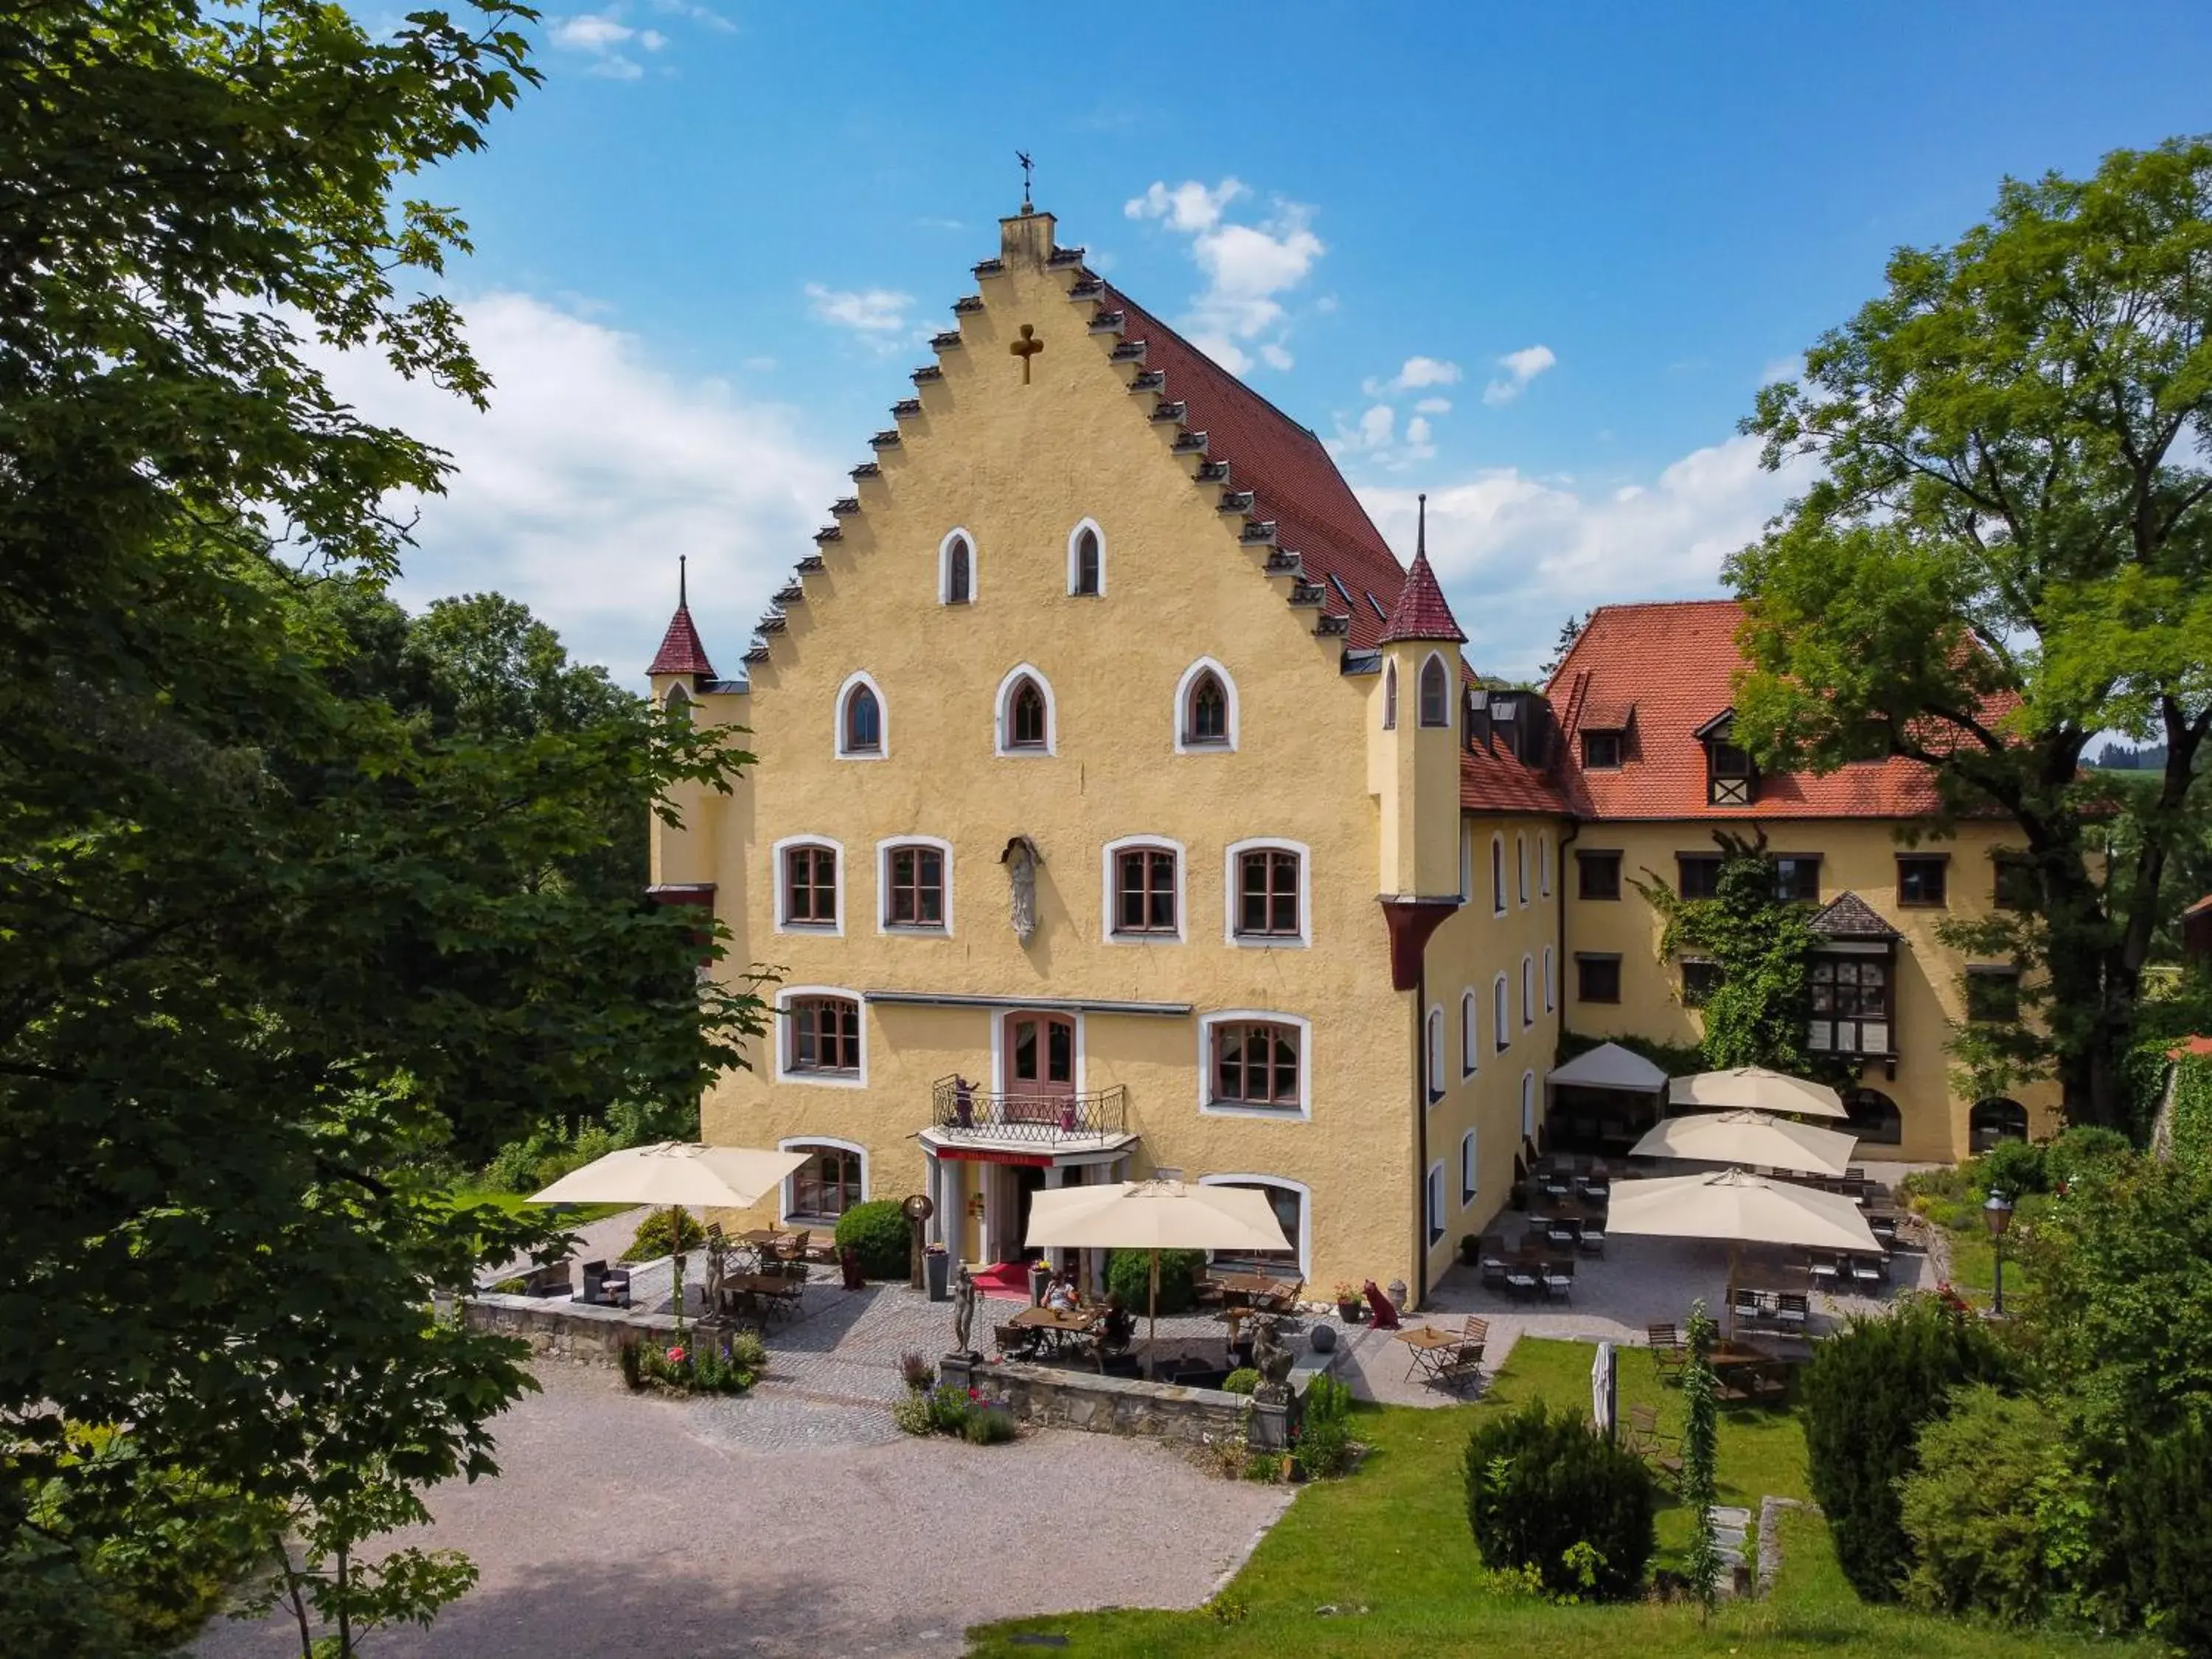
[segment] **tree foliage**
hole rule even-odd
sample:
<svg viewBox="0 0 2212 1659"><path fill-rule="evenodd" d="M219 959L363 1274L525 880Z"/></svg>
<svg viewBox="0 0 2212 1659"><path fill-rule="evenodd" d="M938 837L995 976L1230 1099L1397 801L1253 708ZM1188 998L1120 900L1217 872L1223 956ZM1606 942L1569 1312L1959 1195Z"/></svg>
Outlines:
<svg viewBox="0 0 2212 1659"><path fill-rule="evenodd" d="M1911 1546L1911 1564L1904 1583L1905 1598L1916 1607L1947 1613L1984 1613L2011 1625L2036 1625L2050 1615L2063 1592L2046 1551L2047 1504L2071 1486L2056 1422L2032 1397L2003 1395L1984 1384L1962 1389L1948 1412L1924 1425L1917 1439L1914 1468L1900 1486L1900 1520Z"/></svg>
<svg viewBox="0 0 2212 1659"><path fill-rule="evenodd" d="M1588 1422L1572 1410L1553 1413L1540 1399L1506 1414L1486 1414L1470 1436L1462 1466L1469 1523L1483 1560L1493 1569L1533 1571L1553 1595L1621 1599L1637 1592L1656 1543L1656 1493L1650 1473L1637 1455L1593 1432Z"/></svg>
<svg viewBox="0 0 2212 1659"><path fill-rule="evenodd" d="M1701 1299L1692 1304L1686 1323L1687 1360L1681 1376L1685 1418L1679 1493L1681 1504L1692 1517L1692 1537L1685 1561L1685 1576L1708 1615L1716 1598L1723 1565L1719 1550L1713 1511L1717 1498L1718 1382L1711 1360L1717 1331Z"/></svg>
<svg viewBox="0 0 2212 1659"><path fill-rule="evenodd" d="M2212 143L2193 139L2108 156L2091 179L2005 182L1992 216L1948 248L1899 250L1889 263L1887 290L1808 354L1805 380L1765 387L1745 429L1765 439L1767 465L1810 455L1821 474L1769 535L1731 560L1728 577L1747 601L1748 672L1737 690L1737 732L1767 763L1828 768L1891 755L1924 762L1942 790L1943 814L2000 813L2018 827L2041 899L2051 1049L2071 1115L2117 1125L2123 1105L2118 1066L2156 932L2177 900L2169 866L2203 803L2192 787L2212 715ZM2085 856L2106 805L2104 781L2077 769L2090 740L2108 730L2164 742L2166 765L2139 804L2127 855L2099 872Z"/></svg>

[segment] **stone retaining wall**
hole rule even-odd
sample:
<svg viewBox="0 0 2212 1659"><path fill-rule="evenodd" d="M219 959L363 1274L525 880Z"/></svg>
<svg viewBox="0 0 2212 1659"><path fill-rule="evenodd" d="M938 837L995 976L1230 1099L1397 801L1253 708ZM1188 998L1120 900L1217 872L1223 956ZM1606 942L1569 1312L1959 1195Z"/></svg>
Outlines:
<svg viewBox="0 0 2212 1659"><path fill-rule="evenodd" d="M550 1300L487 1291L471 1297L464 1304L467 1328L522 1338L529 1343L532 1354L614 1365L623 1344L650 1335L658 1339L674 1335L678 1322L672 1315L653 1315L559 1299Z"/></svg>
<svg viewBox="0 0 2212 1659"><path fill-rule="evenodd" d="M1249 1395L1058 1368L1010 1363L976 1366L972 1385L988 1401L1006 1405L1017 1419L1032 1425L1122 1435L1142 1435L1194 1445L1238 1441L1246 1437L1250 1423ZM1312 1377L1328 1371L1334 1356L1301 1355L1289 1382L1299 1400ZM1283 1414L1279 1407L1274 1414L1279 1426Z"/></svg>

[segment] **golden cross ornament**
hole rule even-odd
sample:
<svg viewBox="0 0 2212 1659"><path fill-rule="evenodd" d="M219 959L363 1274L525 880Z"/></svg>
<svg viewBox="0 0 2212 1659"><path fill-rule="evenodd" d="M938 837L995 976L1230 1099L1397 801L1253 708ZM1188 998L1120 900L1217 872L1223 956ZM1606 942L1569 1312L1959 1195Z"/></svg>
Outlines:
<svg viewBox="0 0 2212 1659"><path fill-rule="evenodd" d="M1030 384L1031 377L1030 366L1032 356L1044 349L1044 343L1036 337L1034 325L1024 323L1019 326L1020 337L1010 343L1009 351L1021 359L1024 385Z"/></svg>

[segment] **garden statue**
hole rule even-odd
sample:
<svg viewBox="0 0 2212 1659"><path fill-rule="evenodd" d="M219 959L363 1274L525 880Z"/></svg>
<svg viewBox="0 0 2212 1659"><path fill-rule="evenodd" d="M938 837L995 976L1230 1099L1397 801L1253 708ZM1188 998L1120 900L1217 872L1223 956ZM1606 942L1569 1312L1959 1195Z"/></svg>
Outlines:
<svg viewBox="0 0 2212 1659"><path fill-rule="evenodd" d="M1287 1380L1295 1361L1291 1351L1279 1339L1276 1319L1262 1316L1255 1320L1251 1365L1260 1374L1261 1381L1253 1392L1255 1400L1272 1404L1285 1404L1291 1395Z"/></svg>
<svg viewBox="0 0 2212 1659"><path fill-rule="evenodd" d="M1010 921L1018 940L1026 946L1036 927L1036 869L1041 860L1032 842L1024 836L1016 836L1008 842L1000 860L1007 866L1010 883Z"/></svg>
<svg viewBox="0 0 2212 1659"><path fill-rule="evenodd" d="M963 1356L972 1355L971 1338L977 1299L977 1290L968 1266L964 1262L960 1267L954 1294L954 1316L955 1353Z"/></svg>
<svg viewBox="0 0 2212 1659"><path fill-rule="evenodd" d="M719 1224L708 1226L707 1236L707 1255L703 1291L703 1312L706 1318L714 1318L720 1314L726 1274L726 1243Z"/></svg>

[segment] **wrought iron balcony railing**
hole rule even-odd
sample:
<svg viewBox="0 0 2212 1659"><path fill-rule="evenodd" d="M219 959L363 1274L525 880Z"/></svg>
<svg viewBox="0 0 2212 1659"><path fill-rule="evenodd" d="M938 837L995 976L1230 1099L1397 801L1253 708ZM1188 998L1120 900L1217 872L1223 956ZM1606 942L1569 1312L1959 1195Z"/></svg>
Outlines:
<svg viewBox="0 0 2212 1659"><path fill-rule="evenodd" d="M951 1134L971 1133L994 1139L1042 1142L1118 1134L1127 1132L1127 1090L1122 1086L1080 1094L988 1093L955 1077L939 1079L933 1087L932 1127Z"/></svg>

